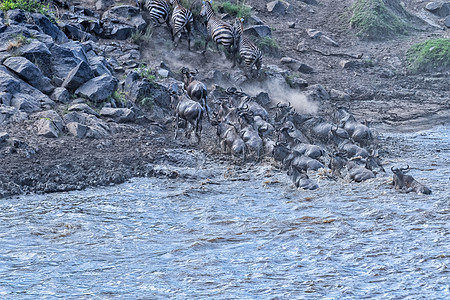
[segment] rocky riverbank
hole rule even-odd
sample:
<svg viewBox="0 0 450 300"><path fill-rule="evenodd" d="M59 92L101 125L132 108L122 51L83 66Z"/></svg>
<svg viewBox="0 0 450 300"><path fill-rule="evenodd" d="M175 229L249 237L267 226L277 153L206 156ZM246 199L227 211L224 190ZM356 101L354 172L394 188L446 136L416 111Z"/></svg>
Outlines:
<svg viewBox="0 0 450 300"><path fill-rule="evenodd" d="M182 78L178 70L181 65L194 69L201 66L199 78L208 85L212 110L217 111L218 107L212 100L219 98L227 87L239 87L252 96L260 97L260 102L269 112L278 102L293 103L298 112L318 115L331 120L336 106L347 106L356 117L375 123L378 128L395 129L410 129L447 122L450 115L448 72L425 75L411 75L406 72L399 55L414 39L376 44L359 42L335 28L328 24L319 30L311 30L334 9L331 4L294 3L288 8L265 7L253 0L255 14L248 32L261 38L272 37L281 44L278 50L265 54L263 73L259 79L249 78L241 68L230 69L230 62L219 52L208 52L204 58L197 49L189 53L182 44L173 52L166 27L154 28L148 39L137 44L131 43L148 25L148 15L132 5L121 5L99 1L80 5L69 2L53 2L59 13L57 24L42 14L9 9L0 15L0 198L17 194L65 191L120 183L135 176L155 176L178 177L177 173L161 165L195 164L195 156L182 154L195 149L219 160L224 158L234 164L242 164L231 157L221 154L214 127L205 121L203 143L199 145L188 139L174 140L170 92L179 89ZM417 34L417 41L431 33L446 36L448 31L434 28ZM316 16L301 23L307 27L295 30L300 25L296 13ZM264 162L274 164L269 152Z"/></svg>

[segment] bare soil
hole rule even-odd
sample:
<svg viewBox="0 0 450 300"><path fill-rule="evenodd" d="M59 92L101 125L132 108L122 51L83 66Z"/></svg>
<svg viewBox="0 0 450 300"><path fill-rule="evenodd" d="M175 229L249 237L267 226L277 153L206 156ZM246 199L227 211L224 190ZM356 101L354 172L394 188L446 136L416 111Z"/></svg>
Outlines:
<svg viewBox="0 0 450 300"><path fill-rule="evenodd" d="M332 88L350 94L350 100L332 100L329 105L345 106L360 120L369 120L378 130L411 131L432 127L450 120L450 74L428 74L412 75L407 72L405 53L411 45L435 36L449 37L449 31L429 27L414 31L410 35L383 42L360 41L348 27L344 15L353 2L348 0L340 1L323 0L317 5L307 5L300 1L289 1L291 6L286 16L274 16L266 11L266 1L249 0L245 3L254 7L257 16L273 29L273 39L279 44L279 53L275 55L264 54L263 65L277 65L281 67L280 58L286 56L299 60L314 68L314 73L300 75L310 84L322 84L329 92ZM0 146L0 197L32 192L53 192L120 183L134 176L161 176L176 177L177 173L155 171L154 164L170 161L168 153L172 149L196 149L216 158L224 157L218 148L214 130L210 125L205 125L206 136L201 147L190 141L173 139L173 128L171 123L161 123L161 126L131 124L122 126L122 130L106 139L78 139L68 135L55 139L39 138L30 120L19 124L11 124L0 129L23 143L14 147ZM204 57L199 47L188 53L185 39L177 50L173 51L167 28L163 25L153 30L151 41L141 45L142 61L152 66L158 66L162 60L175 71L184 66L200 70L200 77L215 69L230 73L231 63L222 52L208 50ZM328 46L318 39L310 39L305 30L309 28L319 30L340 44L339 48ZM371 66L348 69L341 68L341 60L354 60L344 54L363 55L360 60ZM407 10L420 14L427 1L407 1ZM305 51L301 52L297 50L298 43L303 43ZM265 86L255 78L254 86ZM288 26L295 22L294 29Z"/></svg>

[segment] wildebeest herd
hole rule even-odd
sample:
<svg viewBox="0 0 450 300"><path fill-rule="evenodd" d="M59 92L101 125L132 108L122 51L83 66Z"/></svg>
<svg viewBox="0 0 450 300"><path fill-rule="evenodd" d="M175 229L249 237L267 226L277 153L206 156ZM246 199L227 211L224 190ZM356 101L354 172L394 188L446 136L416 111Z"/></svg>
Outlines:
<svg viewBox="0 0 450 300"><path fill-rule="evenodd" d="M377 133L365 124L360 122L344 107L335 108L331 121L319 116L298 113L288 102L263 107L255 98L236 88L228 88L221 97L216 97L208 104L208 94L206 85L195 78L199 71L194 72L185 67L181 71L183 78L183 88L172 93L171 104L175 117L175 138L177 138L180 124L183 128L188 139L194 132L198 143L201 142L204 114L209 122L215 127L222 151L229 154L243 162L259 162L265 157L272 157L282 169L286 171L296 187L309 190L318 189L318 184L308 176L308 172L317 171L328 178L333 179L344 177L356 182L365 181L385 172L378 154ZM262 53L252 42L243 35L243 19L238 20L232 25L223 21L215 15L210 1L203 1L200 15L206 18L208 37L205 44L204 54L209 40L213 39L217 44L221 44L233 54L233 66L234 68L237 52L250 70L255 66L258 75L261 67ZM188 34L188 46L190 50L190 35L193 20L191 12L180 4L178 0L148 0L144 3L156 25L163 19L171 29L174 46L178 45L182 31ZM392 183L397 190L404 192L412 191L423 194L431 194L430 190L405 173L410 169L408 168L390 168L394 174ZM170 4L174 7L170 18Z"/></svg>

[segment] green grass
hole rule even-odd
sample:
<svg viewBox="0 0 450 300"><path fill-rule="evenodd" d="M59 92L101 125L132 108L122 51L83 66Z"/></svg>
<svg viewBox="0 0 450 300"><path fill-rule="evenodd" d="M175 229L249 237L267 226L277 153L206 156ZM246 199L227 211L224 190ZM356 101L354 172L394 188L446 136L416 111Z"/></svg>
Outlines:
<svg viewBox="0 0 450 300"><path fill-rule="evenodd" d="M234 4L228 1L222 3L222 7L223 11L234 17L241 18L248 18L251 16L251 12L252 8L249 6L245 5L245 3L238 4Z"/></svg>
<svg viewBox="0 0 450 300"><path fill-rule="evenodd" d="M22 34L18 34L14 40L11 40L9 41L6 49L9 51L17 49L26 44L30 44L28 43L32 42L28 39Z"/></svg>
<svg viewBox="0 0 450 300"><path fill-rule="evenodd" d="M151 83L152 83L156 80L156 76L154 70L144 64L141 64L135 71L139 74L141 78L145 78Z"/></svg>
<svg viewBox="0 0 450 300"><path fill-rule="evenodd" d="M412 73L449 71L450 69L450 39L446 38L437 38L413 45L407 52L406 55L408 62L408 68Z"/></svg>
<svg viewBox="0 0 450 300"><path fill-rule="evenodd" d="M0 5L0 10L6 11L16 9L21 9L28 12L35 12L40 13L48 17L53 21L54 21L53 13L52 12L49 7L49 4L44 4L37 0L3 0Z"/></svg>
<svg viewBox="0 0 450 300"><path fill-rule="evenodd" d="M269 37L265 37L257 41L257 46L261 48L262 50L267 49L271 50L275 50L279 49L279 46L277 42L273 39Z"/></svg>
<svg viewBox="0 0 450 300"><path fill-rule="evenodd" d="M351 8L351 16L349 21L351 28L355 29L357 36L363 39L370 40L385 40L400 35L407 35L410 28L407 23L397 16L392 10L388 8L382 0L357 0Z"/></svg>

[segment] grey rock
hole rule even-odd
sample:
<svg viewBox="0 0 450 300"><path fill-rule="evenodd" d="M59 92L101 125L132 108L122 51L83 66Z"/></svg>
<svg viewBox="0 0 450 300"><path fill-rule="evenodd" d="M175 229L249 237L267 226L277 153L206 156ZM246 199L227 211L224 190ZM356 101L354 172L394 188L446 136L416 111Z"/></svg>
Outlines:
<svg viewBox="0 0 450 300"><path fill-rule="evenodd" d="M307 74L313 73L314 71L314 69L308 65L295 59L288 57L284 57L279 61L283 64L284 64L292 70Z"/></svg>
<svg viewBox="0 0 450 300"><path fill-rule="evenodd" d="M28 94L20 93L15 93L12 98L11 101L11 105L17 109L24 112L29 113L35 112L39 110L40 110L41 106L38 100L35 99L35 98Z"/></svg>
<svg viewBox="0 0 450 300"><path fill-rule="evenodd" d="M77 89L81 86L88 81L93 78L93 74L92 71L89 66L85 61L81 61L75 68L70 71L63 83L62 86L70 91L73 91Z"/></svg>
<svg viewBox="0 0 450 300"><path fill-rule="evenodd" d="M326 101L330 99L330 95L329 94L321 84L315 84L308 87L305 93L308 98L312 100L322 102L322 101Z"/></svg>
<svg viewBox="0 0 450 300"><path fill-rule="evenodd" d="M308 82L304 79L297 76L289 76L291 77L286 77L286 80L291 88L296 89L303 89L307 87L308 86Z"/></svg>
<svg viewBox="0 0 450 300"><path fill-rule="evenodd" d="M52 120L46 118L42 118L42 119L37 120L34 124L37 130L37 135L49 138L57 138L61 132L57 127Z"/></svg>
<svg viewBox="0 0 450 300"><path fill-rule="evenodd" d="M29 44L25 44L18 50L18 54L26 58L33 63L38 66L41 71L45 76L50 77L52 73L51 54L47 46L43 43L37 40L32 40Z"/></svg>
<svg viewBox="0 0 450 300"><path fill-rule="evenodd" d="M339 43L338 43L329 37L325 35L323 35L319 38L326 44L334 47L339 47Z"/></svg>
<svg viewBox="0 0 450 300"><path fill-rule="evenodd" d="M444 21L444 25L448 28L450 28L450 15L446 17Z"/></svg>
<svg viewBox="0 0 450 300"><path fill-rule="evenodd" d="M146 26L146 22L140 13L138 8L133 6L127 5L120 5L112 8L105 12L102 17L103 25L104 30L101 35L105 38L110 38L122 40L130 38L133 33L144 30Z"/></svg>
<svg viewBox="0 0 450 300"><path fill-rule="evenodd" d="M94 115L98 117L99 117L99 114L93 109L88 105L84 103L78 103L80 104L75 104L69 107L68 110L69 111L74 111L83 112L87 114Z"/></svg>
<svg viewBox="0 0 450 300"><path fill-rule="evenodd" d="M336 100L340 100L347 101L351 100L349 94L343 91L338 90L334 89L331 89L330 91L330 95L331 99Z"/></svg>
<svg viewBox="0 0 450 300"><path fill-rule="evenodd" d="M71 98L69 91L65 88L61 87L57 87L50 96L50 98L56 102L62 103L66 103L65 104L70 102Z"/></svg>
<svg viewBox="0 0 450 300"><path fill-rule="evenodd" d="M101 116L110 118L114 120L114 122L120 123L131 122L135 121L136 117L134 112L131 109L127 108L117 108L103 107L100 113Z"/></svg>
<svg viewBox="0 0 450 300"><path fill-rule="evenodd" d="M96 77L88 81L77 89L75 92L78 96L85 97L94 102L101 102L105 100L112 95L115 90L117 89L118 81L115 77L105 74L98 77Z"/></svg>
<svg viewBox="0 0 450 300"><path fill-rule="evenodd" d="M313 38L318 38L323 35L323 32L319 31L320 30L310 29L306 29L306 31L309 37L315 39Z"/></svg>
<svg viewBox="0 0 450 300"><path fill-rule="evenodd" d="M432 2L428 3L425 7L425 9L436 15L440 17L445 17L450 15L450 2L446 1L435 1L437 2Z"/></svg>
<svg viewBox="0 0 450 300"><path fill-rule="evenodd" d="M264 25L264 23L261 19L254 15L252 15L248 18L247 23L249 25Z"/></svg>
<svg viewBox="0 0 450 300"><path fill-rule="evenodd" d="M12 117L12 116L18 112L19 111L15 108L10 106L0 105L0 124L8 122Z"/></svg>
<svg viewBox="0 0 450 300"><path fill-rule="evenodd" d="M88 57L89 64L91 68L91 69L96 77L106 74L111 76L113 75L110 69L110 66L107 60L102 56L95 56L93 57Z"/></svg>
<svg viewBox="0 0 450 300"><path fill-rule="evenodd" d="M287 9L290 7L289 3L282 1L275 0L266 4L266 9L267 7L268 12L279 15L284 15L287 13Z"/></svg>
<svg viewBox="0 0 450 300"><path fill-rule="evenodd" d="M52 110L48 110L44 111L38 112L32 115L32 118L37 119L46 119L51 120L59 131L62 131L64 124L63 120L59 114L56 111Z"/></svg>
<svg viewBox="0 0 450 300"><path fill-rule="evenodd" d="M268 106L271 102L271 100L268 93L264 92L259 92L261 93L257 94L255 98L256 102L263 106Z"/></svg>
<svg viewBox="0 0 450 300"><path fill-rule="evenodd" d="M88 130L89 129L88 126L84 125L80 123L75 122L71 122L65 125L69 133L74 136L78 138L83 138L85 137Z"/></svg>
<svg viewBox="0 0 450 300"><path fill-rule="evenodd" d="M12 94L11 94L7 92L0 92L0 104L2 104L6 106L11 106L11 104Z"/></svg>
<svg viewBox="0 0 450 300"><path fill-rule="evenodd" d="M245 29L244 30L245 34L246 34L257 37L258 38L272 37L272 34L271 29L269 26L265 25L253 25L255 26L250 26Z"/></svg>
<svg viewBox="0 0 450 300"><path fill-rule="evenodd" d="M6 72L5 72L0 69L0 92L5 92L11 94L17 93L20 89L20 81Z"/></svg>
<svg viewBox="0 0 450 300"><path fill-rule="evenodd" d="M9 139L10 136L9 135L7 132L0 132L0 144L4 142Z"/></svg>
<svg viewBox="0 0 450 300"><path fill-rule="evenodd" d="M71 51L74 57L78 58L81 62L82 61L88 62L87 56L87 52L92 49L90 49L91 45L87 43L81 43L78 41L70 41L68 42L61 45L61 46Z"/></svg>
<svg viewBox="0 0 450 300"><path fill-rule="evenodd" d="M31 18L32 17L35 24L46 34L52 37L53 40L57 43L63 43L68 41L68 39L66 35L61 31L55 23L51 22L47 17L39 13L35 13L31 14Z"/></svg>
<svg viewBox="0 0 450 300"><path fill-rule="evenodd" d="M10 25L15 25L23 23L26 23L26 15L24 11L19 9L14 9L12 10L8 10L6 13L6 15Z"/></svg>
<svg viewBox="0 0 450 300"><path fill-rule="evenodd" d="M300 0L301 2L311 5L316 5L318 4L317 0Z"/></svg>
<svg viewBox="0 0 450 300"><path fill-rule="evenodd" d="M99 40L96 37L89 33L85 31L83 27L79 24L65 24L64 27L64 32L70 39L78 41L84 41L91 40L95 42Z"/></svg>
<svg viewBox="0 0 450 300"><path fill-rule="evenodd" d="M113 0L98 0L95 4L96 9L99 10L105 10L112 6L113 4Z"/></svg>
<svg viewBox="0 0 450 300"><path fill-rule="evenodd" d="M19 57L11 57L5 60L3 64L10 69L16 73L19 77L28 82L28 83L42 92L47 94L51 93L54 89L54 87L51 83L50 79L44 76L38 67L24 57L17 56Z"/></svg>
<svg viewBox="0 0 450 300"><path fill-rule="evenodd" d="M360 68L364 67L364 63L362 61L352 60L341 60L339 63L342 68L347 69L353 69Z"/></svg>
<svg viewBox="0 0 450 300"><path fill-rule="evenodd" d="M87 114L82 112L70 112L63 117L65 123L68 124L72 122L78 123L86 126L87 128L86 133L84 137L89 138L103 138L109 136L109 128L107 124L103 121L97 118L96 116Z"/></svg>

